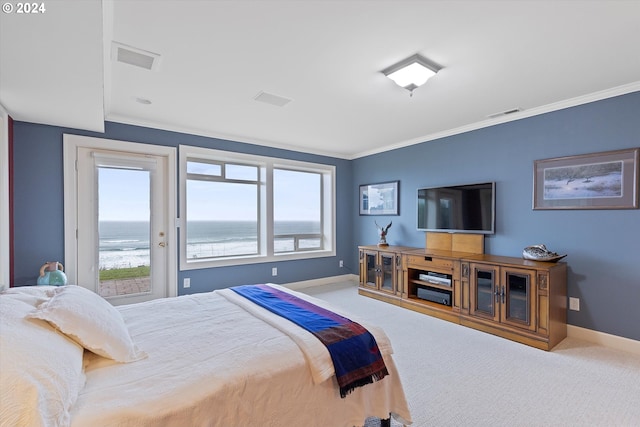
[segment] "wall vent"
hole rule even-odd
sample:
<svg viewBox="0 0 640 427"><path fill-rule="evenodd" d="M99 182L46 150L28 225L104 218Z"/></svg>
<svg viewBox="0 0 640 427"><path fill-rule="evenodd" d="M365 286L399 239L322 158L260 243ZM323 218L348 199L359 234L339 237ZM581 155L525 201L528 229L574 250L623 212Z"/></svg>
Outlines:
<svg viewBox="0 0 640 427"><path fill-rule="evenodd" d="M116 42L112 42L112 60L138 67L148 70L157 71L160 61L161 54L151 52L136 48Z"/></svg>
<svg viewBox="0 0 640 427"><path fill-rule="evenodd" d="M516 108L500 112L492 114L487 116L489 118L495 118L508 115L511 114L523 111L523 109L518 107L519 108Z"/></svg>

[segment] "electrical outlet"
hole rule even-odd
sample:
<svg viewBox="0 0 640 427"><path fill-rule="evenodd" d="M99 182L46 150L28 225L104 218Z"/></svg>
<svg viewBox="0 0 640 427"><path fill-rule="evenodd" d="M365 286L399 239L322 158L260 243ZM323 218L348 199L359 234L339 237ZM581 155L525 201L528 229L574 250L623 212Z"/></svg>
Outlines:
<svg viewBox="0 0 640 427"><path fill-rule="evenodd" d="M569 309L575 311L580 311L580 299L578 298L570 297L569 300Z"/></svg>
<svg viewBox="0 0 640 427"><path fill-rule="evenodd" d="M278 267L273 267L272 270L272 276L277 276L278 273L277 268Z"/></svg>
<svg viewBox="0 0 640 427"><path fill-rule="evenodd" d="M344 267L344 263L343 260L340 260L339 263L339 267L342 268Z"/></svg>
<svg viewBox="0 0 640 427"><path fill-rule="evenodd" d="M183 288L190 288L190 278L184 278L183 284Z"/></svg>

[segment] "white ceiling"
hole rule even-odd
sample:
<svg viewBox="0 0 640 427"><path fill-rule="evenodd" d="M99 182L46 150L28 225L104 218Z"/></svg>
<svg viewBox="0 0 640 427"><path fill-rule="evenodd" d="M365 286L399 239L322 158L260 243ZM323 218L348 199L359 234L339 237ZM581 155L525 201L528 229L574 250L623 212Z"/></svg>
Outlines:
<svg viewBox="0 0 640 427"><path fill-rule="evenodd" d="M640 1L348 1L201 1L47 0L45 13L26 15L2 13L0 17L0 102L14 119L103 132L104 120L178 131L349 159L590 101L640 90ZM443 66L442 70L411 96L379 72L416 52ZM161 55L158 70L150 71L111 60L112 41ZM293 100L282 108L253 100L262 91ZM522 112L491 119L490 114L521 107ZM150 106L139 103L135 98L150 99Z"/></svg>

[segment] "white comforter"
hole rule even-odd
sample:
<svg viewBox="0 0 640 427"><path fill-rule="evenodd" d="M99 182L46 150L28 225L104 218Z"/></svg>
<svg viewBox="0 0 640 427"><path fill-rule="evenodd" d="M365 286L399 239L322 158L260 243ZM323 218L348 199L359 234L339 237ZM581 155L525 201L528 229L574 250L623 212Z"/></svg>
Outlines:
<svg viewBox="0 0 640 427"><path fill-rule="evenodd" d="M360 426L368 416L387 417L390 412L407 424L410 417L404 394L387 338L381 330L363 323L376 337L390 374L381 381L359 388L344 399L340 398L335 377L320 356L322 350L313 349L305 355L298 345L307 338L299 336L293 340L285 333L287 326L274 326L224 296L219 291L119 307L134 341L150 357L133 363L121 364L94 355L87 356L86 384L72 410L72 426L218 426L231 427L268 426L343 427ZM309 296L297 294L329 309L337 310Z"/></svg>

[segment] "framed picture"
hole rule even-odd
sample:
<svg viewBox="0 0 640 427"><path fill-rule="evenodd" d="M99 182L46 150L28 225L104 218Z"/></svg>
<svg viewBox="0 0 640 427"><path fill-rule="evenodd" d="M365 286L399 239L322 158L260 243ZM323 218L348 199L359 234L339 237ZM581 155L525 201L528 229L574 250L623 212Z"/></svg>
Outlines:
<svg viewBox="0 0 640 427"><path fill-rule="evenodd" d="M534 161L533 209L631 209L638 208L638 178L639 148L629 149Z"/></svg>
<svg viewBox="0 0 640 427"><path fill-rule="evenodd" d="M359 186L360 215L398 215L398 193L399 181L363 185Z"/></svg>

